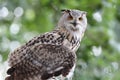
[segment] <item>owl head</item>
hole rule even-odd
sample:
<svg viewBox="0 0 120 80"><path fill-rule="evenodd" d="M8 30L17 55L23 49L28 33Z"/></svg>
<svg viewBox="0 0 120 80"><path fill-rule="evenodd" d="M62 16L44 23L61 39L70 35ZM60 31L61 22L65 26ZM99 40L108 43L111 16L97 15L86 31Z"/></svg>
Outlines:
<svg viewBox="0 0 120 80"><path fill-rule="evenodd" d="M75 32L79 33L77 32L82 33L85 31L87 24L86 12L85 11L75 10L62 10L62 15L58 23L58 27L63 27L69 31L73 33L77 33Z"/></svg>

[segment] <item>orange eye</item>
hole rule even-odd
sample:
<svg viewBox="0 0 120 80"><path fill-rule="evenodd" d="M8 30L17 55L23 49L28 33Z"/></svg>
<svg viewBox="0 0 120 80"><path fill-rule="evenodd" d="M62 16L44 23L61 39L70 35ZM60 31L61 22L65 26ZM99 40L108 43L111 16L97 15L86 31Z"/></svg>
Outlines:
<svg viewBox="0 0 120 80"><path fill-rule="evenodd" d="M80 21L84 19L82 18L81 16L79 19Z"/></svg>
<svg viewBox="0 0 120 80"><path fill-rule="evenodd" d="M68 17L68 20L73 20L73 18L70 14Z"/></svg>

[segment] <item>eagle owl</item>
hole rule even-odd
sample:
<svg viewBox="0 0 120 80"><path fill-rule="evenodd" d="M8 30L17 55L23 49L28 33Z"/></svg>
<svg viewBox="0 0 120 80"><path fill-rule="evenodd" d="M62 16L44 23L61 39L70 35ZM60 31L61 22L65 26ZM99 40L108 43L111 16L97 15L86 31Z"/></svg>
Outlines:
<svg viewBox="0 0 120 80"><path fill-rule="evenodd" d="M63 80L67 79L68 80L72 80L72 77L74 70L76 62L76 54L75 54L80 45L80 42L83 36L87 26L87 22L86 13L85 11L75 10L62 10L62 15L59 21L58 22L57 26L53 31L42 34L35 37L25 44L15 50L10 54L9 59L9 65L10 67L7 72L8 75L5 80Z"/></svg>

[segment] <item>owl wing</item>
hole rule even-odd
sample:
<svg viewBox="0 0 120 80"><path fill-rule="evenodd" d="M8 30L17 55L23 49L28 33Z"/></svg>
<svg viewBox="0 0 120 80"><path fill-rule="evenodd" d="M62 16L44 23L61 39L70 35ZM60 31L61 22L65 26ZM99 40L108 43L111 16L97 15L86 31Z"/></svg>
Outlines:
<svg viewBox="0 0 120 80"><path fill-rule="evenodd" d="M7 80L47 80L53 77L55 77L61 75L65 77L67 76L70 71L70 70L73 66L75 62L75 53L71 51L67 48L63 46L59 45L45 44L37 44L28 48L26 48L25 54L27 55L23 55L24 57L24 59L23 59L16 64L17 65L11 66L11 67L7 72L10 76L5 79Z"/></svg>
<svg viewBox="0 0 120 80"><path fill-rule="evenodd" d="M34 39L32 39L24 45L23 45L20 47L19 47L12 52L9 56L9 60L8 61L10 66L16 65L18 63L22 61L20 60L24 60L24 56L25 57L29 54L26 54L30 47L31 48L33 46L35 46L37 44L52 44L56 45L60 44L58 45L62 44L62 41L64 37L62 37L56 33L50 32L48 33L46 33L33 38Z"/></svg>

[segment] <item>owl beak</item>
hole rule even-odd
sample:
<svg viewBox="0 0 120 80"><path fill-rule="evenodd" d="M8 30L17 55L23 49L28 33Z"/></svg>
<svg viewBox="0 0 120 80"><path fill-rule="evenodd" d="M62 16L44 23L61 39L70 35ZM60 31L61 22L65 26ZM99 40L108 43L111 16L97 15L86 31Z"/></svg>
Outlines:
<svg viewBox="0 0 120 80"><path fill-rule="evenodd" d="M71 22L72 25L75 26L78 24L75 22Z"/></svg>

